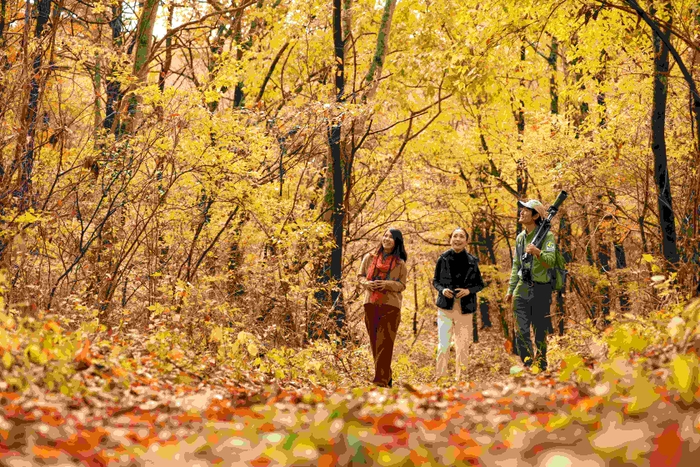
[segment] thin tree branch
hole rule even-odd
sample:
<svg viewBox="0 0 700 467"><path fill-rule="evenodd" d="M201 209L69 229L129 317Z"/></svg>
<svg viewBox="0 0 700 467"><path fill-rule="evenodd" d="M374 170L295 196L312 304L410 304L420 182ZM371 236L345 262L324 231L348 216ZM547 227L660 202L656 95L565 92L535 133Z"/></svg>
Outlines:
<svg viewBox="0 0 700 467"><path fill-rule="evenodd" d="M261 100L265 90L267 84L270 79L273 72L276 66L282 55L286 49L290 44L289 42L286 42L279 51L273 60L261 86L260 90L257 97L255 101L256 103Z"/></svg>

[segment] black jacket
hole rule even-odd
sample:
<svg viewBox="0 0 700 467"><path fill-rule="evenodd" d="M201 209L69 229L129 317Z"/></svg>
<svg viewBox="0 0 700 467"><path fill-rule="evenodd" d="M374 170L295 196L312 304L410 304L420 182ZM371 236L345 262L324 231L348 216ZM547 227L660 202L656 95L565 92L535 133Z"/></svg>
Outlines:
<svg viewBox="0 0 700 467"><path fill-rule="evenodd" d="M434 287L437 289L438 293L436 304L438 308L449 310L453 307L454 299L445 297L441 292L446 288L453 291L457 288L465 288L470 290L470 295L461 298L461 308L463 314L471 313L476 310L477 302L476 294L484 288L485 286L478 267L478 259L465 251L458 253L451 249L443 253L439 258L436 265L433 282Z"/></svg>

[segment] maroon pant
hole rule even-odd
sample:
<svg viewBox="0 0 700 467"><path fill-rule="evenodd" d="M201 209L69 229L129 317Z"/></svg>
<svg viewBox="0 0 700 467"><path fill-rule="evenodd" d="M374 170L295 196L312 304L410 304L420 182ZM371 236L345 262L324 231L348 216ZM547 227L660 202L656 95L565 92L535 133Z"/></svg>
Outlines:
<svg viewBox="0 0 700 467"><path fill-rule="evenodd" d="M370 345L374 359L375 371L373 383L382 386L387 386L392 378L391 363L396 333L401 320L401 316L400 309L389 305L370 304L364 304L365 312L365 321L370 341Z"/></svg>

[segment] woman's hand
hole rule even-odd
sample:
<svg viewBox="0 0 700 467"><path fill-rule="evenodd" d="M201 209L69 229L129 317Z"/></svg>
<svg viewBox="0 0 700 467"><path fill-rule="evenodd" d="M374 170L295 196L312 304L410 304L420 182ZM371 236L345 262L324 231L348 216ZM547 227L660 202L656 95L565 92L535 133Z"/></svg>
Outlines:
<svg viewBox="0 0 700 467"><path fill-rule="evenodd" d="M365 281L363 285L367 289L371 291L380 291L385 289L385 285L386 281L380 280L376 280L372 281Z"/></svg>
<svg viewBox="0 0 700 467"><path fill-rule="evenodd" d="M450 299L454 297L454 292L451 290L446 288L442 290L442 295Z"/></svg>
<svg viewBox="0 0 700 467"><path fill-rule="evenodd" d="M456 298L461 298L470 295L470 291L469 289L457 288L455 289L457 293L455 297Z"/></svg>

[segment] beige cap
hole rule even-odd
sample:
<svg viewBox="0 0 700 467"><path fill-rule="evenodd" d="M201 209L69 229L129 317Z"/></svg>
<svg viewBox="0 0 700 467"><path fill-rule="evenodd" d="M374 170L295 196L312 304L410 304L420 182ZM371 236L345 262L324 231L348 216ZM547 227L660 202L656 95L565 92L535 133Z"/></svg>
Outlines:
<svg viewBox="0 0 700 467"><path fill-rule="evenodd" d="M526 202L518 201L518 203L520 206L535 210L539 215L541 219L546 219L546 210L540 201L535 199L531 199Z"/></svg>

